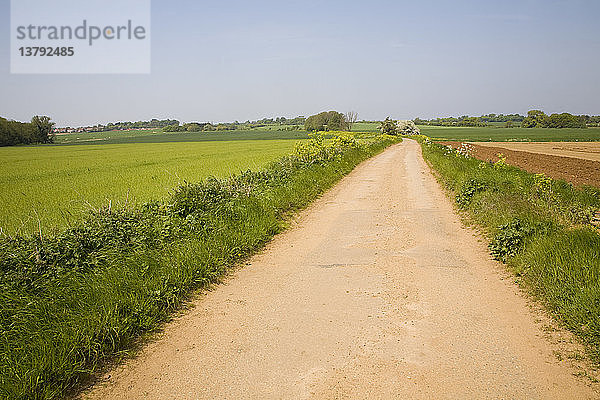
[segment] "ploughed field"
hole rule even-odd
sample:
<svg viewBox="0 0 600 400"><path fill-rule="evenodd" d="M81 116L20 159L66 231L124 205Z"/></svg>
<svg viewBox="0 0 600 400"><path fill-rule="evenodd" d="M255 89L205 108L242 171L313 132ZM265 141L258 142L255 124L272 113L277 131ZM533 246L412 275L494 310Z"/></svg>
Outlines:
<svg viewBox="0 0 600 400"><path fill-rule="evenodd" d="M524 151L534 153L557 156L578 158L600 162L600 142L541 142L519 143L515 142L501 143L487 143L483 142L478 144L491 147L499 147L510 150L519 151Z"/></svg>
<svg viewBox="0 0 600 400"><path fill-rule="evenodd" d="M499 159L498 154L502 153L506 158L506 162L532 173L543 173L552 178L565 180L576 185L587 185L600 187L600 142L564 142L542 143L537 142L527 143L504 143L500 142L490 143L469 143L472 148L472 155L481 160L495 162ZM463 146L462 142L441 142L456 148Z"/></svg>
<svg viewBox="0 0 600 400"><path fill-rule="evenodd" d="M292 151L296 140L213 140L208 141L116 144L91 144L83 146L48 146L0 148L0 202L0 228L8 234L36 232L40 229L46 233L50 230L64 227L90 209L108 205L115 206L161 199L179 184L186 182L197 182L209 176L225 177L247 169L257 169ZM83 138L85 134L78 134ZM222 135L226 139L230 136Z"/></svg>

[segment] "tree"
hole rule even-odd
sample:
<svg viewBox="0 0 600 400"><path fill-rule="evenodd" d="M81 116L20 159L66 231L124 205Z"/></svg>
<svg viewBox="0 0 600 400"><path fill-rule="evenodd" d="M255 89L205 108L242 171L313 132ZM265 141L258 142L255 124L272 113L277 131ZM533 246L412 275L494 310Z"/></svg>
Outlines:
<svg viewBox="0 0 600 400"><path fill-rule="evenodd" d="M547 116L543 111L537 110L532 110L528 112L528 116L523 120L522 127L527 128L587 128L586 120L585 116L578 116L568 113L554 114Z"/></svg>
<svg viewBox="0 0 600 400"><path fill-rule="evenodd" d="M54 134L51 132L55 124L51 121L50 117L46 116L34 116L31 121L31 123L34 129L35 142L42 143L52 143L54 139Z"/></svg>
<svg viewBox="0 0 600 400"><path fill-rule="evenodd" d="M195 122L190 122L192 123L187 123L183 125L183 130L189 132L199 132L203 130L203 125Z"/></svg>
<svg viewBox="0 0 600 400"><path fill-rule="evenodd" d="M48 143L52 143L54 137L53 130L54 123L52 123L49 117L43 116L34 116L29 123L25 123L6 119L0 117L0 146L9 146L23 144Z"/></svg>
<svg viewBox="0 0 600 400"><path fill-rule="evenodd" d="M179 123L175 124L174 124L166 126L162 128L163 132L178 132L183 131L183 127L179 125Z"/></svg>
<svg viewBox="0 0 600 400"><path fill-rule="evenodd" d="M569 113L562 113L560 114L553 114L548 117L547 122L547 127L552 128L588 128L584 118L573 115Z"/></svg>
<svg viewBox="0 0 600 400"><path fill-rule="evenodd" d="M358 118L358 113L354 111L349 111L345 113L345 120L347 127L348 131L351 131L353 126L356 122Z"/></svg>
<svg viewBox="0 0 600 400"><path fill-rule="evenodd" d="M523 128L533 128L537 127L541 128L546 126L548 117L543 111L539 110L529 110L527 117L523 120L522 125Z"/></svg>
<svg viewBox="0 0 600 400"><path fill-rule="evenodd" d="M308 117L304 125L307 131L339 131L346 130L347 126L345 118L341 113L334 111L327 112L322 112L318 114Z"/></svg>
<svg viewBox="0 0 600 400"><path fill-rule="evenodd" d="M401 135L416 135L420 134L420 130L412 120L400 120L396 122L397 129L397 133Z"/></svg>
<svg viewBox="0 0 600 400"><path fill-rule="evenodd" d="M379 129L380 129L382 134L395 135L399 134L398 133L398 128L397 121L391 119L388 116L385 120L380 123Z"/></svg>
<svg viewBox="0 0 600 400"><path fill-rule="evenodd" d="M474 117L462 116L457 123L457 126L470 127L478 127L485 126L485 122L484 124L479 117Z"/></svg>

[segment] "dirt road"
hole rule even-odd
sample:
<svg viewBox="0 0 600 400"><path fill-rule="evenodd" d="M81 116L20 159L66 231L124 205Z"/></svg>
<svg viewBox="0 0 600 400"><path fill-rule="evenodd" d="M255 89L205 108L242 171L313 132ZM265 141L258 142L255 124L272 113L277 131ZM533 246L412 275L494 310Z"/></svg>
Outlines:
<svg viewBox="0 0 600 400"><path fill-rule="evenodd" d="M293 228L278 237L233 276L196 301L195 308L169 325L161 339L149 345L141 356L117 370L86 397L104 399L267 399L271 398L314 399L352 398L359 399L584 399L599 397L584 380L574 377L572 368L552 354L557 348L544 337L542 317L532 309L501 266L490 260L485 246L471 230L464 228L424 162L417 142L407 140L363 164L300 216Z"/></svg>

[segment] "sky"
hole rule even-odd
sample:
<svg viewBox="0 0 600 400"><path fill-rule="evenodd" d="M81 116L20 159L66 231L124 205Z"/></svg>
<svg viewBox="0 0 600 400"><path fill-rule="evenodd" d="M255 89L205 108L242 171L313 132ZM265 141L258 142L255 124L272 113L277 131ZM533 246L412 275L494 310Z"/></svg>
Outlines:
<svg viewBox="0 0 600 400"><path fill-rule="evenodd" d="M525 113L531 109L600 115L600 0L503 0L339 1L153 0L151 19L151 74L126 74L28 75L10 74L10 0L0 0L0 117L25 121L36 115L49 115L60 126L76 126L109 122L172 118L182 121L214 122L255 120L265 117L309 115L325 110L358 111L359 119L379 120L389 116L397 119L426 118L494 113Z"/></svg>

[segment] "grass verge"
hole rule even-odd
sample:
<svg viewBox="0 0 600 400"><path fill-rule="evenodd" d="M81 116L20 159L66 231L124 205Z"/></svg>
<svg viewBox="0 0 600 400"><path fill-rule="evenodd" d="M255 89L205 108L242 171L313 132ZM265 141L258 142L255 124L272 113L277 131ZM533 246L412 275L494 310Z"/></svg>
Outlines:
<svg viewBox="0 0 600 400"><path fill-rule="evenodd" d="M441 183L455 194L457 204L489 237L491 254L497 259L506 263L515 273L524 287L544 303L551 312L586 344L591 358L596 364L600 363L600 233L591 224L594 215L600 208L600 189L592 187L576 188L567 182L553 180L542 174L531 174L506 164L502 159L495 164L485 163L470 157L465 150L454 150L421 137L423 156L436 172Z"/></svg>
<svg viewBox="0 0 600 400"><path fill-rule="evenodd" d="M210 178L202 182L178 187L167 200L148 203L135 208L98 210L74 226L52 237L35 236L0 237L0 397L14 399L52 399L61 397L99 369L104 362L132 347L140 336L155 329L181 304L192 291L216 280L230 266L255 251L283 228L287 213L304 207L364 160L378 153L397 140L387 137L358 140L349 135L337 135L327 140L320 136L299 143L293 153L259 171L248 171L227 179Z"/></svg>

